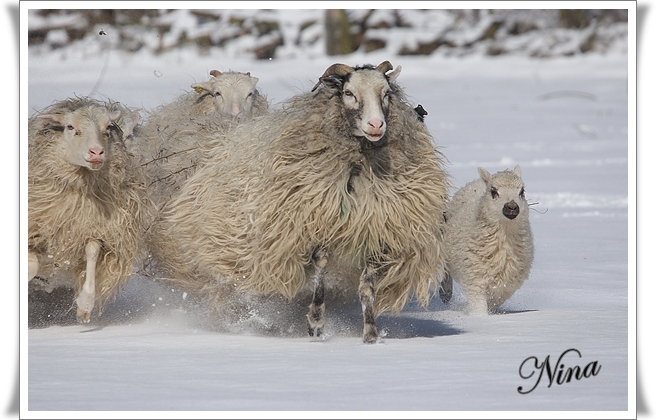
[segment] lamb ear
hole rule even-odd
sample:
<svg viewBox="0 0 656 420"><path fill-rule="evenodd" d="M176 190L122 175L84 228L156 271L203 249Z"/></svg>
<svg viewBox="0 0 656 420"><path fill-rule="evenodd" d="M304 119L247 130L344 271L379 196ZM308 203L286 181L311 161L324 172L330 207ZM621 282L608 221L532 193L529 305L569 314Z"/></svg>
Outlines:
<svg viewBox="0 0 656 420"><path fill-rule="evenodd" d="M519 165L516 165L514 168L514 172L517 176L521 178L522 174L521 169Z"/></svg>
<svg viewBox="0 0 656 420"><path fill-rule="evenodd" d="M491 177L490 173L485 169L481 167L479 167L478 170L478 172L482 180L487 184L489 184Z"/></svg>

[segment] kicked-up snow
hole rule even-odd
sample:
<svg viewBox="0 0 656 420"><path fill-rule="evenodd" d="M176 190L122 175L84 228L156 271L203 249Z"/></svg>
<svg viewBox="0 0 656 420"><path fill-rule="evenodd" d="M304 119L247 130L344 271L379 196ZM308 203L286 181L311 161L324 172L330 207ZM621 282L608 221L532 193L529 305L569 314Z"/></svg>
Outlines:
<svg viewBox="0 0 656 420"><path fill-rule="evenodd" d="M310 299L287 302L274 297L232 325L210 319L182 292L154 279L136 275L100 317L85 326L71 322L65 308L49 308L52 318L28 325L28 285L21 276L20 418L93 418L123 416L138 418L342 417L373 418L497 417L504 418L559 417L629 418L635 414L635 231L635 71L632 54L616 51L543 59L514 55L493 57L391 56L379 53L254 60L175 51L159 56L111 51L86 56L73 52L67 60L59 54L25 54L28 65L21 69L21 154L24 149L27 117L50 103L75 94L107 97L133 108L152 109L171 100L207 75L209 70L250 72L273 105L295 94L309 91L327 67L336 62L352 65L385 61L404 67L398 80L414 105L421 104L428 113L424 119L446 159L454 191L476 177L478 165L492 172L521 165L535 246L535 258L529 278L495 315L479 317L465 315L465 296L456 284L449 306L435 296L426 311L411 301L399 315L383 314L376 320L382 337L376 345L364 345L361 339L362 316L354 295L327 301L325 339L309 338L304 318Z"/></svg>

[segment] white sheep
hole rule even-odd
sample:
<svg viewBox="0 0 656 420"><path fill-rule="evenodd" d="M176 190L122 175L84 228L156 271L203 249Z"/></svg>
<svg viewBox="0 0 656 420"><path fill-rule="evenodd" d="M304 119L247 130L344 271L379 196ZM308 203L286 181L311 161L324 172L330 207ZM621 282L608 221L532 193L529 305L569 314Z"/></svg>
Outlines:
<svg viewBox="0 0 656 420"><path fill-rule="evenodd" d="M141 170L125 147L116 123L121 117L121 111L110 105L86 98L73 98L56 103L29 119L28 174L28 280L42 282L48 291L60 286L75 288L78 321L88 323L94 308L100 313L107 302L116 295L132 274L134 265L143 257L143 237L145 229L152 221L155 206L149 198Z"/></svg>
<svg viewBox="0 0 656 420"><path fill-rule="evenodd" d="M454 279L460 284L467 299L468 311L473 314L487 314L493 312L517 290L528 277L534 257L534 248L533 237L529 221L529 210L519 164L512 171L506 170L492 175L483 168L478 168L480 178L467 184L457 192L449 202L445 216L446 220L447 273L439 293L445 303L449 302L452 292L452 283Z"/></svg>
<svg viewBox="0 0 656 420"><path fill-rule="evenodd" d="M220 130L234 123L242 122L252 117L267 112L269 105L265 96L260 93L256 86L258 79L248 73L212 71L210 80L192 84L193 91L184 93L172 102L161 106L149 113L144 124L140 128L138 139L134 141L132 149L143 167L149 187L153 192L153 198L158 206L165 202L195 170L201 154L196 132L206 130Z"/></svg>
<svg viewBox="0 0 656 420"><path fill-rule="evenodd" d="M324 280L334 277L339 289L357 292L363 307L363 342L377 342L376 316L383 311L400 311L412 294L425 306L436 289L444 264L443 231L449 181L443 166L443 157L433 144L431 135L395 81L402 70L386 61L375 67L370 65L353 67L338 63L328 68L312 91L292 97L281 108L221 133L199 135L208 146L203 164L165 208L153 228L160 242L152 249L157 260L168 270L167 278L181 289L207 296L226 294L219 289L235 284L238 289L293 299L301 289L313 288L314 294L307 317L310 336L321 336L324 324ZM345 276L325 276L339 271Z"/></svg>

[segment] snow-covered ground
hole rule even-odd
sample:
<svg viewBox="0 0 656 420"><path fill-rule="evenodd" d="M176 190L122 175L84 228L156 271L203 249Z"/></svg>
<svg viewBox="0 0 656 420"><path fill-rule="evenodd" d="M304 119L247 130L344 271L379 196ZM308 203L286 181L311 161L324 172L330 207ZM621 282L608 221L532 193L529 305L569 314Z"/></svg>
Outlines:
<svg viewBox="0 0 656 420"><path fill-rule="evenodd" d="M184 50L157 57L113 51L86 55L72 49L63 61L58 54L31 55L21 50L21 247L25 237L26 117L56 100L76 94L106 97L149 110L174 98L213 69L250 71L273 104L312 87L325 68L337 61L352 65L387 60L404 67L398 80L413 102L429 111L425 121L447 159L454 187L475 179L479 165L493 172L521 164L529 202L537 202L530 214L537 252L529 280L502 308L502 313L483 318L463 314L464 299L458 288L450 307L435 298L427 311L410 304L399 316L384 314L377 321L385 336L377 345L362 345L358 304L327 306L327 339L318 342L306 336L299 308L306 303L276 304L261 316L279 332L267 334L247 328L240 333L221 333L201 327L197 314L182 298L181 294L149 279L135 277L104 315L90 324L27 329L27 283L20 283L20 418L185 417L437 417L547 417L634 418L636 385L636 191L635 50L630 40L627 53L592 54L538 60L520 56L497 57L389 56L383 52L339 57L288 58L264 61L214 55L200 57ZM539 372L525 380L533 356L542 363L549 356L551 369L597 366L596 374L568 383L549 382L546 371L533 391L521 394L535 386ZM655 402L646 394L648 380L641 369L641 388L651 411ZM641 365L653 366L641 340ZM638 290L648 290L643 273ZM643 337L652 333L642 320ZM10 365L6 376L11 377L17 366Z"/></svg>

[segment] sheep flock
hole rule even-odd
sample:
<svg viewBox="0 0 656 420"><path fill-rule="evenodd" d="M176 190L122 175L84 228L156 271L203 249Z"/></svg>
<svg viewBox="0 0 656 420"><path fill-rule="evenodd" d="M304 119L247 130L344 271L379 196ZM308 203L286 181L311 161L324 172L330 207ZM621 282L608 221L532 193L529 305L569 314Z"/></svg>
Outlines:
<svg viewBox="0 0 656 420"><path fill-rule="evenodd" d="M402 69L388 62L353 66L337 63L327 68L310 91L300 93L272 106L256 85L259 80L249 73L211 71L209 80L191 85L191 90L152 110L140 110L116 102L77 97L60 100L29 119L28 260L30 290L74 289L76 318L83 324L98 316L130 279L141 274L194 298L209 308L205 316L242 319L275 298L307 308L303 318L309 337L326 337L326 318L337 312L328 292L359 301L362 309L362 341L375 344L381 338L375 321L382 312L400 313L411 299L426 308L437 294L448 305L455 280L461 284L472 312L491 314L527 279L534 253L520 168L493 175L479 168L481 178L450 198L451 180L446 168L448 162L423 120L429 115L421 105L412 105L398 81ZM515 236L499 233L493 248L480 233L478 213L495 218L489 225L509 229L522 225ZM508 250L517 251L518 268L490 278L489 260L508 260ZM489 258L474 262L467 252L478 246L485 248ZM507 288L489 286L507 280Z"/></svg>

